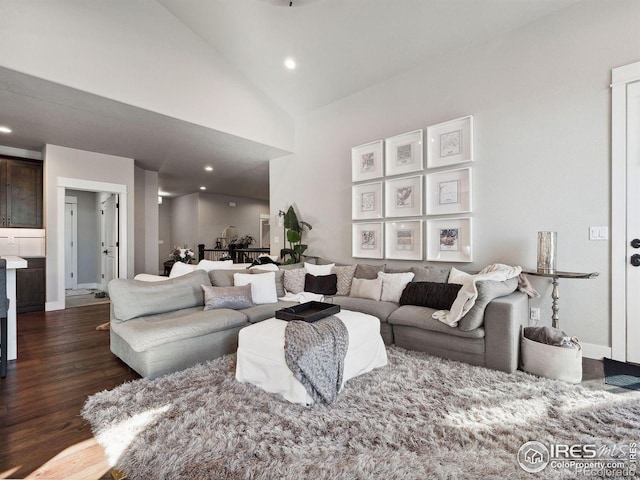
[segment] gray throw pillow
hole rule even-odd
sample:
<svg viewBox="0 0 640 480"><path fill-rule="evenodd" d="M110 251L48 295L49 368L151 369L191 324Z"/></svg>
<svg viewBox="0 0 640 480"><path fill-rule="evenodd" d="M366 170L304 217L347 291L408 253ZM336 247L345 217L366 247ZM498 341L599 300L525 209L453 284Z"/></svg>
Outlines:
<svg viewBox="0 0 640 480"><path fill-rule="evenodd" d="M416 282L423 282L446 283L448 279L451 268L447 267L425 266L423 267L413 267L409 270L415 274L413 281Z"/></svg>
<svg viewBox="0 0 640 480"><path fill-rule="evenodd" d="M335 266L332 271L337 274L337 295L348 296L350 292L352 281L354 277L356 269L356 265L349 265L345 266Z"/></svg>
<svg viewBox="0 0 640 480"><path fill-rule="evenodd" d="M297 268L299 269L284 270L284 284L285 290L289 293L297 294L304 291L306 270L303 268Z"/></svg>
<svg viewBox="0 0 640 480"><path fill-rule="evenodd" d="M236 310L252 307L253 305L252 299L251 284L242 286L226 287L218 287L202 285L204 293L204 299L205 303L204 310L208 310L226 308Z"/></svg>
<svg viewBox="0 0 640 480"><path fill-rule="evenodd" d="M372 279L360 279L354 278L349 296L352 297L369 299L379 301L381 297L383 283L382 278Z"/></svg>
<svg viewBox="0 0 640 480"><path fill-rule="evenodd" d="M476 285L478 292L478 296L474 305L460 320L458 324L459 329L465 331L471 331L483 325L484 319L484 314L486 307L493 299L507 295L515 291L518 285L518 278L516 277L503 282L490 280L478 281Z"/></svg>
<svg viewBox="0 0 640 480"><path fill-rule="evenodd" d="M355 277L353 278L364 279L378 279L378 272L385 272L386 264L379 265L359 264L356 266Z"/></svg>

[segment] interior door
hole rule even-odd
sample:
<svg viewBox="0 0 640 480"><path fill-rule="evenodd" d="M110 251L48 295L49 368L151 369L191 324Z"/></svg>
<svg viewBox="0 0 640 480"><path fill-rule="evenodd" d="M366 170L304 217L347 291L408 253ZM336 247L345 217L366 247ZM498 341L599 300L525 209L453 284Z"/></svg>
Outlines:
<svg viewBox="0 0 640 480"><path fill-rule="evenodd" d="M626 294L627 304L626 309L627 331L627 362L640 363L640 294L640 235L640 98L640 81L627 85L627 127L626 131L627 143L627 240L627 271Z"/></svg>
<svg viewBox="0 0 640 480"><path fill-rule="evenodd" d="M102 201L101 215L102 249L102 290L106 291L109 281L118 277L118 249L119 245L118 240L119 235L118 228L118 195L112 194Z"/></svg>
<svg viewBox="0 0 640 480"><path fill-rule="evenodd" d="M65 233L64 237L65 241L65 289L77 289L77 202L74 196L65 198Z"/></svg>

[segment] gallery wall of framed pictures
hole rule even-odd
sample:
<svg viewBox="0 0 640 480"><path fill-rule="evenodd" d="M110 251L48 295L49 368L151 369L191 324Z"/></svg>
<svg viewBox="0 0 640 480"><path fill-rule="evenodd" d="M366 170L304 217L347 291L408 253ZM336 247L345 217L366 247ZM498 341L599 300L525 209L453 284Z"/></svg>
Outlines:
<svg viewBox="0 0 640 480"><path fill-rule="evenodd" d="M470 115L427 127L426 139L421 129L357 146L352 148L352 254L354 258L409 260L424 260L431 261L454 262L469 262L473 261L472 236L472 191L473 185L472 166L462 165L473 161L473 117ZM423 159L425 148L427 157L426 170Z"/></svg>

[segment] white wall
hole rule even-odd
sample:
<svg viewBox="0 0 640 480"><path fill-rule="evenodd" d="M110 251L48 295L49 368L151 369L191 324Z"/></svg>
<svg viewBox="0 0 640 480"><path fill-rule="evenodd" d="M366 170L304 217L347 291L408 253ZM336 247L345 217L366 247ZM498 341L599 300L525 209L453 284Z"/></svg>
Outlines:
<svg viewBox="0 0 640 480"><path fill-rule="evenodd" d="M199 204L198 199L198 193L191 194L178 197L172 199L171 231L172 243L169 248L165 248L168 256L174 245L179 246L186 245L196 251L199 242L198 227L198 218L199 220L198 208Z"/></svg>
<svg viewBox="0 0 640 480"><path fill-rule="evenodd" d="M148 273L155 274L158 270L157 260L158 256L159 213L158 208L158 173L134 167L135 187L135 274L142 273Z"/></svg>
<svg viewBox="0 0 640 480"><path fill-rule="evenodd" d="M537 230L558 231L558 269L601 273L595 280L561 280L560 327L590 344L610 346L610 290L609 241L588 241L588 226L610 225L610 69L640 59L640 1L624 0L614 2L584 1L512 33L441 58L430 59L414 70L311 113L296 121L296 155L270 162L271 216L274 220L278 210L296 202L302 218L315 227L306 237L310 253L344 262L351 261L351 147L470 114L474 115L475 139L473 235L475 263L456 266L475 271L494 261L535 267ZM531 304L542 306L543 323L550 324L550 282L533 279L543 297ZM403 262L385 261L400 266Z"/></svg>
<svg viewBox="0 0 640 480"><path fill-rule="evenodd" d="M101 154L52 145L46 145L43 156L44 160L44 182L46 245L47 258L46 262L47 278L46 286L48 309L56 308L63 299L59 299L58 282L58 275L60 270L65 268L64 259L58 256L59 249L57 232L60 221L60 216L64 217L64 211L59 212L57 203L59 178L67 178L93 182L108 183L122 185L127 189L128 197L126 206L121 205L121 210L126 207L127 221L127 232L126 239L120 239L127 242L127 277L132 278L134 274L134 164L133 159Z"/></svg>
<svg viewBox="0 0 640 480"><path fill-rule="evenodd" d="M204 193L200 193L198 214L199 222L199 243L204 243L207 248L214 248L216 237L221 237L224 229L228 226L232 225L236 227L239 237L249 234L255 239L254 248L259 248L260 214L269 214L269 202L239 197ZM236 203L235 207L229 206L230 202Z"/></svg>
<svg viewBox="0 0 640 480"><path fill-rule="evenodd" d="M252 247L259 247L259 224L260 214L269 214L269 202L233 196L204 193L195 193L171 199L171 219L172 231L171 235L173 244L181 246L186 244L196 251L198 244L203 243L206 248L214 248L216 237L221 237L223 229L231 225L235 226L239 236L251 234L257 242ZM229 206L230 202L236 203L235 207ZM171 248L165 248L167 255Z"/></svg>
<svg viewBox="0 0 640 480"><path fill-rule="evenodd" d="M290 151L293 145L293 120L227 63L220 54L208 46L161 5L153 1L111 0L107 2L89 2L82 0L28 1L0 0L0 65L4 67L165 115Z"/></svg>

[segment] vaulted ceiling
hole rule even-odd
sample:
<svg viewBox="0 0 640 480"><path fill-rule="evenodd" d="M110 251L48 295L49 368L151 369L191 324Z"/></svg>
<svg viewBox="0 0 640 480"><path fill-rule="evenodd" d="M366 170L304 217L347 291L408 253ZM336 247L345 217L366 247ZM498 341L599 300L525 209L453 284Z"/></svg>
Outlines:
<svg viewBox="0 0 640 480"><path fill-rule="evenodd" d="M429 62L437 69L439 57L523 26L573 4L579 0L316 0L287 0L145 0L149 8L166 10L203 41L212 54L223 58L243 82L247 81L293 119ZM0 145L37 150L47 143L133 158L143 168L158 171L162 188L174 195L194 192L206 179L209 192L268 199L268 160L287 154L288 150L108 98L5 68L0 56L0 125L11 125L15 134L0 136ZM282 63L289 56L298 62L295 70L287 70ZM214 175L203 178L203 164L215 165ZM42 32L33 42L48 42L47 32ZM179 85L181 95L189 95L190 84ZM111 2L106 8L118 8L118 2ZM4 5L8 0L0 0L0 16ZM78 0L58 0L70 4Z"/></svg>

